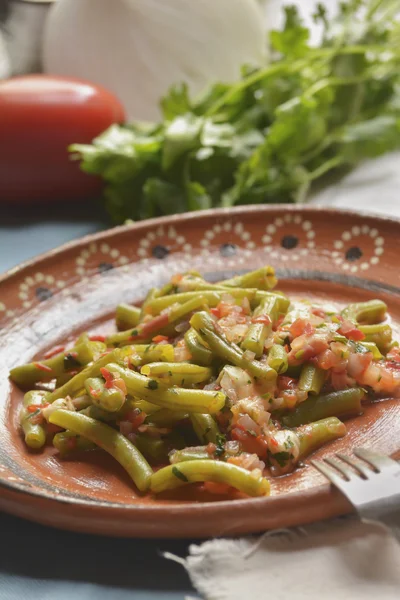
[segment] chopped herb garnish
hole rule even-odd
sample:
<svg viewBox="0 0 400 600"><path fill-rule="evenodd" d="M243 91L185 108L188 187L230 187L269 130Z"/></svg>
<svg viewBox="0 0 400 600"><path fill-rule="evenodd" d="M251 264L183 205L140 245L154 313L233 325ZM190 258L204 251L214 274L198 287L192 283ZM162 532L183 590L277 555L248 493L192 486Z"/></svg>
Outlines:
<svg viewBox="0 0 400 600"><path fill-rule="evenodd" d="M290 459L291 455L289 452L286 452L282 451L277 453L272 454L272 456L278 463L280 467L284 467Z"/></svg>
<svg viewBox="0 0 400 600"><path fill-rule="evenodd" d="M148 386L147 387L152 390L154 390L158 389L158 382L156 380L152 379L148 382Z"/></svg>
<svg viewBox="0 0 400 600"><path fill-rule="evenodd" d="M131 336L134 336L135 337L139 335L139 333L137 329L135 329L131 331Z"/></svg>
<svg viewBox="0 0 400 600"><path fill-rule="evenodd" d="M225 451L225 447L224 447L226 440L226 436L222 434L217 434L216 439L216 445L217 447L215 452L215 456L219 458L223 455Z"/></svg>
<svg viewBox="0 0 400 600"><path fill-rule="evenodd" d="M182 481L186 483L189 481L187 477L175 466L173 466L172 471L173 475Z"/></svg>

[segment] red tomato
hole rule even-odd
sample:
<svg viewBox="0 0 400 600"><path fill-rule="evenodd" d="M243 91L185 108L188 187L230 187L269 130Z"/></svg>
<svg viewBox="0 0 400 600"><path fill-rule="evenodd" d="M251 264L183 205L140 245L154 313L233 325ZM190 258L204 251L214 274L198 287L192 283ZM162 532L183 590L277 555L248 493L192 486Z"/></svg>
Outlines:
<svg viewBox="0 0 400 600"><path fill-rule="evenodd" d="M0 200L29 202L34 200L81 199L99 195L102 187L101 179L80 172L79 161L72 161L66 148L72 143L88 143L113 123L122 123L125 119L124 109L118 99L108 91L89 82L44 75L31 75L13 78L0 82Z"/></svg>

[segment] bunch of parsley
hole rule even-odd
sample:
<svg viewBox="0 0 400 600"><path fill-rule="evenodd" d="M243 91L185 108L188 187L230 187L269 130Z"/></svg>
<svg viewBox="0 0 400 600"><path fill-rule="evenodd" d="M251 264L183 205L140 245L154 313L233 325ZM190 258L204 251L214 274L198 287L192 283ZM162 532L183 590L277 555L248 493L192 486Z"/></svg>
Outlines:
<svg viewBox="0 0 400 600"><path fill-rule="evenodd" d="M243 70L241 81L233 84L216 83L200 98L190 100L186 85L175 86L161 102L164 120L158 124L114 125L93 141L92 145L73 145L70 150L81 159L81 168L86 172L102 176L106 183L106 206L114 222L119 223L127 219L138 219L221 206L275 202L303 202L312 183L332 170L348 168L367 158L374 157L400 147L400 22L396 19L400 6L399 0L351 0L342 4L335 19L329 19L324 6L319 5L313 17L322 29L321 43L315 47L309 44L310 32L303 24L295 7L285 7L285 23L282 31L272 31L269 38L272 60L263 68Z"/></svg>

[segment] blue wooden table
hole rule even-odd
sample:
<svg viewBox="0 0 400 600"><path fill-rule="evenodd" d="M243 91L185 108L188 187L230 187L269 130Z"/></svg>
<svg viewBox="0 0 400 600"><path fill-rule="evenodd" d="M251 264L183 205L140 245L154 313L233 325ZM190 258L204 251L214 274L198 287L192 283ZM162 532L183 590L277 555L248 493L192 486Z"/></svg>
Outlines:
<svg viewBox="0 0 400 600"><path fill-rule="evenodd" d="M164 559L160 553L167 551L183 556L187 553L187 541L114 539L54 530L0 513L1 548L0 553L0 596L1 600L100 600L183 600L186 594L194 594L183 568L175 563ZM89 205L76 207L67 206L37 208L21 207L15 211L4 207L0 209L0 273L34 256L70 240L106 227L106 223L99 214L98 206Z"/></svg>

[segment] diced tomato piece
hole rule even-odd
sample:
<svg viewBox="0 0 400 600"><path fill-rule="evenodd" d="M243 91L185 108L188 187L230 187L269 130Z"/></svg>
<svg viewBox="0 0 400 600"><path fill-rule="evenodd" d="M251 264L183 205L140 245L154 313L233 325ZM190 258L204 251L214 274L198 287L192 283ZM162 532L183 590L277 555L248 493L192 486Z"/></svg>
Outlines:
<svg viewBox="0 0 400 600"><path fill-rule="evenodd" d="M63 352L65 348L65 346L55 346L55 347L51 349L44 354L44 358L46 359L51 358L54 356Z"/></svg>
<svg viewBox="0 0 400 600"><path fill-rule="evenodd" d="M33 405L28 405L27 408L27 412L32 413L33 413L40 408L38 405L31 404Z"/></svg>
<svg viewBox="0 0 400 600"><path fill-rule="evenodd" d="M217 449L217 446L213 443L210 442L206 447L206 452L211 455L214 454Z"/></svg>
<svg viewBox="0 0 400 600"><path fill-rule="evenodd" d="M268 448L268 444L266 439L263 435L255 436L252 435L238 426L232 429L231 435L232 439L240 441L243 450L251 454L257 454L261 458L265 458Z"/></svg>
<svg viewBox="0 0 400 600"><path fill-rule="evenodd" d="M102 375L105 380L105 386L108 390L109 389L113 387L114 377L112 373L107 369L103 366L100 370L101 375Z"/></svg>
<svg viewBox="0 0 400 600"><path fill-rule="evenodd" d="M289 330L294 338L298 337L304 334L310 335L314 332L314 328L312 326L305 318L297 318L290 327Z"/></svg>
<svg viewBox="0 0 400 600"><path fill-rule="evenodd" d="M360 341L365 338L365 334L356 327L351 321L343 319L340 327L337 332L349 339L355 341Z"/></svg>
<svg viewBox="0 0 400 600"><path fill-rule="evenodd" d="M220 310L219 310L218 306L210 309L211 314L212 314L219 319L221 318Z"/></svg>
<svg viewBox="0 0 400 600"><path fill-rule="evenodd" d="M398 363L400 363L400 348L398 347L393 347L387 354L387 359L389 359Z"/></svg>
<svg viewBox="0 0 400 600"><path fill-rule="evenodd" d="M126 414L125 419L131 423L134 429L138 429L144 422L147 416L147 415L144 411L140 411L140 409L133 409Z"/></svg>
<svg viewBox="0 0 400 600"><path fill-rule="evenodd" d="M279 390L294 389L296 388L296 384L297 384L296 380L286 376L282 375L278 377L278 386Z"/></svg>
<svg viewBox="0 0 400 600"><path fill-rule="evenodd" d="M319 354L315 359L315 364L319 367L325 370L331 369L338 364L341 360L329 349L328 349Z"/></svg>
<svg viewBox="0 0 400 600"><path fill-rule="evenodd" d="M373 357L371 351L366 353L351 353L348 360L348 366L347 368L348 374L356 379L358 379L370 365L372 361Z"/></svg>

